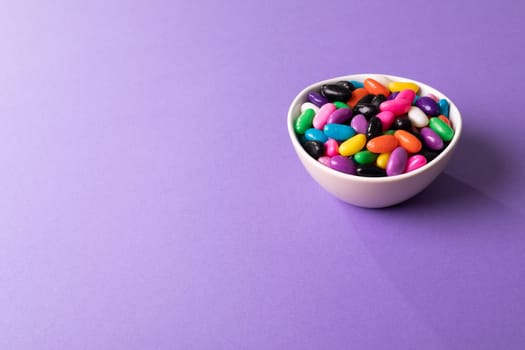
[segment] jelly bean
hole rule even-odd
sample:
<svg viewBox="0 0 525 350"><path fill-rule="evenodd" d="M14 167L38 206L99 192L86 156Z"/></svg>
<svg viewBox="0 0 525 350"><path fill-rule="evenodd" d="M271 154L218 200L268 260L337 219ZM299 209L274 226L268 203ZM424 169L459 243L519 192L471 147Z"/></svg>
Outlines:
<svg viewBox="0 0 525 350"><path fill-rule="evenodd" d="M365 116L367 118L369 118L375 115L379 112L379 109L375 106L371 104L358 103L354 108L353 111L354 114L361 114Z"/></svg>
<svg viewBox="0 0 525 350"><path fill-rule="evenodd" d="M398 96L399 92L394 92L390 94L387 98L387 100L392 100L396 98Z"/></svg>
<svg viewBox="0 0 525 350"><path fill-rule="evenodd" d="M437 117L432 117L430 120L429 127L439 135L443 141L449 141L453 138L454 132L454 130L449 126Z"/></svg>
<svg viewBox="0 0 525 350"><path fill-rule="evenodd" d="M323 157L319 157L318 160L319 162L328 167L331 167L331 158L327 156L321 156Z"/></svg>
<svg viewBox="0 0 525 350"><path fill-rule="evenodd" d="M388 100L384 102L380 105L380 110L383 111L391 111L395 116L399 116L407 113L411 107L411 103L405 100L406 99L400 99L398 98L394 100Z"/></svg>
<svg viewBox="0 0 525 350"><path fill-rule="evenodd" d="M335 84L342 86L348 90L351 91L355 90L355 87L351 82L347 81L339 81Z"/></svg>
<svg viewBox="0 0 525 350"><path fill-rule="evenodd" d="M310 109L307 109L297 118L294 124L294 129L296 133L300 134L304 134L306 130L312 127L312 124L315 114L314 110Z"/></svg>
<svg viewBox="0 0 525 350"><path fill-rule="evenodd" d="M409 172L417 169L425 165L427 162L426 158L422 155L417 154L412 156L408 158L406 167L405 172Z"/></svg>
<svg viewBox="0 0 525 350"><path fill-rule="evenodd" d="M337 155L339 155L339 145L337 141L333 139L328 139L325 143L324 145L325 149L325 155L331 157Z"/></svg>
<svg viewBox="0 0 525 350"><path fill-rule="evenodd" d="M357 89L360 88L364 88L364 84L361 82L360 82L353 80L348 81Z"/></svg>
<svg viewBox="0 0 525 350"><path fill-rule="evenodd" d="M311 141L319 141L325 143L328 139L328 137L320 130L315 128L311 128L307 130L306 129L305 136L306 140Z"/></svg>
<svg viewBox="0 0 525 350"><path fill-rule="evenodd" d="M405 100L410 104L412 104L414 99L416 95L414 91L409 89L405 89L407 90L403 90L398 93L395 99L398 100Z"/></svg>
<svg viewBox="0 0 525 350"><path fill-rule="evenodd" d="M385 131L384 130L383 135L394 135L395 131L396 130L390 129Z"/></svg>
<svg viewBox="0 0 525 350"><path fill-rule="evenodd" d="M382 135L383 128L382 124L381 119L378 118L374 116L374 117L370 118L367 130L367 134L366 134L368 139L371 139L378 136Z"/></svg>
<svg viewBox="0 0 525 350"><path fill-rule="evenodd" d="M390 155L386 168L386 172L388 176L392 176L401 174L405 171L408 155L406 151L403 147L397 147Z"/></svg>
<svg viewBox="0 0 525 350"><path fill-rule="evenodd" d="M365 146L366 142L366 136L363 134L358 134L343 142L339 147L339 154L343 155L344 156L351 156L362 150Z"/></svg>
<svg viewBox="0 0 525 350"><path fill-rule="evenodd" d="M427 126L429 122L429 120L427 116L419 107L413 106L409 109L408 116L413 126L420 128ZM315 120L314 118L314 122L315 124Z"/></svg>
<svg viewBox="0 0 525 350"><path fill-rule="evenodd" d="M322 142L318 141L306 141L304 144L304 148L309 155L316 159L324 155L324 145Z"/></svg>
<svg viewBox="0 0 525 350"><path fill-rule="evenodd" d="M367 150L362 151L358 152L353 157L355 162L359 164L369 164L375 162L376 159L378 155Z"/></svg>
<svg viewBox="0 0 525 350"><path fill-rule="evenodd" d="M421 129L420 134L423 140L424 145L430 149L433 150L440 150L442 149L444 145L443 141L440 136L431 129L429 127L425 127Z"/></svg>
<svg viewBox="0 0 525 350"><path fill-rule="evenodd" d="M326 97L329 101L340 101L344 102L351 98L352 91L343 86L335 84L326 84L321 87L321 94Z"/></svg>
<svg viewBox="0 0 525 350"><path fill-rule="evenodd" d="M307 97L309 102L310 102L319 107L329 102L327 98L323 96L318 92L314 91L311 92L310 91Z"/></svg>
<svg viewBox="0 0 525 350"><path fill-rule="evenodd" d="M386 101L387 99L384 95L380 94L375 96L374 96L370 103L371 104L377 107L378 110L381 103Z"/></svg>
<svg viewBox="0 0 525 350"><path fill-rule="evenodd" d="M449 117L449 111L450 107L449 102L445 99L440 99L438 103L439 109L439 114L446 116L444 117Z"/></svg>
<svg viewBox="0 0 525 350"><path fill-rule="evenodd" d="M437 117L450 127L452 127L451 123L449 119L443 115L440 115Z"/></svg>
<svg viewBox="0 0 525 350"><path fill-rule="evenodd" d="M385 87L389 87L388 86L392 81L392 80L382 75L372 75L368 77L376 81Z"/></svg>
<svg viewBox="0 0 525 350"><path fill-rule="evenodd" d="M339 101L335 101L334 104L335 105L337 109L345 108L349 108L349 107L346 103Z"/></svg>
<svg viewBox="0 0 525 350"><path fill-rule="evenodd" d="M433 94L431 93L429 93L425 96L429 97L437 103L439 102L439 98Z"/></svg>
<svg viewBox="0 0 525 350"><path fill-rule="evenodd" d="M316 113L318 112L320 108L312 103L310 102L306 102L301 105L301 113L308 109L312 109Z"/></svg>
<svg viewBox="0 0 525 350"><path fill-rule="evenodd" d="M368 93L376 95L381 94L385 96L389 96L390 92L386 87L376 80L375 80L371 78L368 78L364 80L364 84L365 88L368 92Z"/></svg>
<svg viewBox="0 0 525 350"><path fill-rule="evenodd" d="M420 97L415 103L415 105L428 115L434 116L439 114L439 108L436 102L432 98L425 96L424 97Z"/></svg>
<svg viewBox="0 0 525 350"><path fill-rule="evenodd" d="M417 93L420 87L416 84L411 82L391 82L388 86L389 90L393 92L398 92L404 90L411 90L415 93Z"/></svg>
<svg viewBox="0 0 525 350"><path fill-rule="evenodd" d="M382 177L386 176L386 171L382 168L377 167L372 164L361 164L356 167L356 174L360 176L369 177Z"/></svg>
<svg viewBox="0 0 525 350"><path fill-rule="evenodd" d="M333 123L342 124L347 122L352 116L352 110L348 108L342 108L336 110L330 114L327 120L327 123ZM315 124L315 117L314 119L314 126Z"/></svg>
<svg viewBox="0 0 525 350"><path fill-rule="evenodd" d="M348 105L352 108L354 108L357 104L359 100L368 94L367 90L363 88L357 88L352 92L352 96L350 98L347 102Z"/></svg>
<svg viewBox="0 0 525 350"><path fill-rule="evenodd" d="M397 117L394 121L393 125L393 129L398 130L407 130L407 131L412 129L412 124L408 116L400 116L402 117Z"/></svg>
<svg viewBox="0 0 525 350"><path fill-rule="evenodd" d="M400 146L410 153L416 153L420 151L422 147L421 141L415 136L407 131L403 130L398 130L394 133L394 137L398 140Z"/></svg>
<svg viewBox="0 0 525 350"><path fill-rule="evenodd" d="M370 152L379 153L389 153L393 151L398 145L398 141L394 135L382 135L371 139L367 142L366 147Z"/></svg>
<svg viewBox="0 0 525 350"><path fill-rule="evenodd" d="M382 123L383 129L383 131L385 131L389 129L392 125L395 119L395 117L393 113L389 111L384 111L377 114L376 117L380 119Z"/></svg>
<svg viewBox="0 0 525 350"><path fill-rule="evenodd" d="M336 109L335 105L332 103L325 103L319 110L315 116L313 120L313 124L314 128L321 129L323 129L324 126L327 122L328 118Z"/></svg>
<svg viewBox="0 0 525 350"><path fill-rule="evenodd" d="M370 104L373 99L376 96L372 94L368 94L364 96L358 101L357 105L362 104Z"/></svg>
<svg viewBox="0 0 525 350"><path fill-rule="evenodd" d="M368 122L365 116L359 114L355 116L354 116L351 121L351 126L357 133L366 134L368 127Z"/></svg>
<svg viewBox="0 0 525 350"><path fill-rule="evenodd" d="M390 156L390 153L380 153L376 160L376 166L382 169L386 169L387 164Z"/></svg>
<svg viewBox="0 0 525 350"><path fill-rule="evenodd" d="M338 171L349 174L354 175L356 174L356 165L353 160L347 157L343 156L335 156L331 158L330 163L331 168Z"/></svg>
<svg viewBox="0 0 525 350"><path fill-rule="evenodd" d="M325 135L338 141L343 141L348 139L354 135L355 135L355 130L351 127L347 125L341 124L337 124L331 123L333 124L326 124L323 129Z"/></svg>

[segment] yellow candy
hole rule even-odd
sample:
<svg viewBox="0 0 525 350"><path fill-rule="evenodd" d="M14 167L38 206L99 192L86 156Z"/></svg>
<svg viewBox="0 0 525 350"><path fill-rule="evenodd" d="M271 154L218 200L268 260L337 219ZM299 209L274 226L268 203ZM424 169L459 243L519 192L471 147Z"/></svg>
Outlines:
<svg viewBox="0 0 525 350"><path fill-rule="evenodd" d="M347 156L345 157L351 156L360 151L363 149L366 143L366 136L363 134L358 134L343 142L339 147L339 153L343 156Z"/></svg>
<svg viewBox="0 0 525 350"><path fill-rule="evenodd" d="M381 168L382 169L386 169L387 163L390 156L390 153L382 153L377 157L376 162L377 167Z"/></svg>
<svg viewBox="0 0 525 350"><path fill-rule="evenodd" d="M418 85L414 83L408 82L393 82L389 83L388 87L391 92L398 92L404 90L411 90L417 93L419 89Z"/></svg>

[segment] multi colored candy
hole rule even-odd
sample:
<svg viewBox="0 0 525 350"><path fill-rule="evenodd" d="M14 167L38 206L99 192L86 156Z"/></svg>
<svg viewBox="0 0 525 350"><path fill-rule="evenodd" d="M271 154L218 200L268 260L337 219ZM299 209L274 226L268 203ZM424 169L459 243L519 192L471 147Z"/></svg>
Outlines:
<svg viewBox="0 0 525 350"><path fill-rule="evenodd" d="M301 106L301 112L294 121L294 129L306 152L325 166L347 174L370 177L393 176L417 170L433 160L445 149L454 136L454 128L449 118L450 102L433 94L417 95L420 90L419 86L413 82L393 81L383 76L372 76L360 81L342 81L323 85L319 91L308 92L307 100Z"/></svg>

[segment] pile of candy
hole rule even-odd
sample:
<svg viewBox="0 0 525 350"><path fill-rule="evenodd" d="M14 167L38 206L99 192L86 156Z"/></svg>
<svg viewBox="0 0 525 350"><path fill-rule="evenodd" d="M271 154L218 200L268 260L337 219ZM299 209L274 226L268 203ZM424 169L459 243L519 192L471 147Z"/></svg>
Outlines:
<svg viewBox="0 0 525 350"><path fill-rule="evenodd" d="M365 79L364 82L352 81L340 81L334 84L323 85L319 91L311 91L308 95L308 101L301 105L301 114L295 119L294 129L306 152L323 164L333 169L353 175L373 177L398 175L418 169L429 162L445 149L455 133L449 118L449 102L430 94L418 96L419 86L411 82L398 82L379 77Z"/></svg>

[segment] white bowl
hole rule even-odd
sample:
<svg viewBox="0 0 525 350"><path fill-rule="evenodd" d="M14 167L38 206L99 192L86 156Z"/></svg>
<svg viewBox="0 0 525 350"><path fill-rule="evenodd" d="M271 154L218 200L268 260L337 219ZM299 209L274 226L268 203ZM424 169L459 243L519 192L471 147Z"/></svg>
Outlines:
<svg viewBox="0 0 525 350"><path fill-rule="evenodd" d="M378 74L357 74L338 77L315 83L307 87L296 96L288 110L287 125L290 139L299 159L310 175L327 191L343 201L357 206L371 208L378 208L390 206L400 203L414 196L424 189L442 172L449 161L456 147L461 136L462 126L461 114L451 99L439 91L425 84L415 80L390 75ZM344 80L364 81L367 77L382 76L394 81L408 81L416 83L420 87L419 96L431 93L438 97L447 99L450 104L449 116L455 132L453 138L445 149L434 159L422 167L411 172L395 176L374 178L375 177L361 177L340 172L332 169L322 164L308 154L301 145L294 131L294 120L299 116L301 104L307 101L307 94L312 91L319 91L322 85Z"/></svg>

